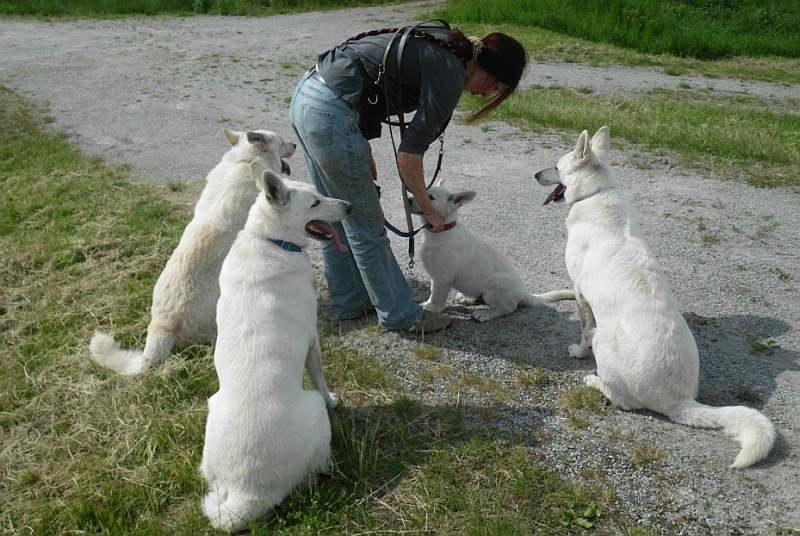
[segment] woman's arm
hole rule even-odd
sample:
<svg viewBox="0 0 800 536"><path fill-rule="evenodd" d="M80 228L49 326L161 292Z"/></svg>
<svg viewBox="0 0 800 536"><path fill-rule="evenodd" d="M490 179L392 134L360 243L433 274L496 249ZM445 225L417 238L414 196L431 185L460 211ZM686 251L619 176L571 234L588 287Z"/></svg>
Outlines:
<svg viewBox="0 0 800 536"><path fill-rule="evenodd" d="M397 162L400 175L408 190L410 190L423 212L423 216L427 222L431 224L433 233L441 231L444 224L442 216L435 210L430 202L429 196L425 184L423 168L423 155L412 154L399 151L397 154Z"/></svg>

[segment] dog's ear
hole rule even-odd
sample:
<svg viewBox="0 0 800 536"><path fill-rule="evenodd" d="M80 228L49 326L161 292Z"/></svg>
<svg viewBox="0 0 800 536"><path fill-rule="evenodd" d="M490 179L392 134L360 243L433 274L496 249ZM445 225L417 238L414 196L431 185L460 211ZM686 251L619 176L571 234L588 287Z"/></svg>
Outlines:
<svg viewBox="0 0 800 536"><path fill-rule="evenodd" d="M246 134L248 142L254 145L267 145L267 140L263 133L248 131Z"/></svg>
<svg viewBox="0 0 800 536"><path fill-rule="evenodd" d="M253 160L250 164L251 175L256 183L257 188L261 191L265 190L262 177L263 173L267 170L266 166L258 160Z"/></svg>
<svg viewBox="0 0 800 536"><path fill-rule="evenodd" d="M601 161L607 162L609 149L610 149L610 136L608 126L602 126L594 135L591 140L591 150Z"/></svg>
<svg viewBox="0 0 800 536"><path fill-rule="evenodd" d="M452 202L455 205L460 207L474 199L476 195L476 191L464 191L449 196L448 201Z"/></svg>
<svg viewBox="0 0 800 536"><path fill-rule="evenodd" d="M228 130L227 128L223 127L223 132L228 142L232 146L237 144L242 133L241 132Z"/></svg>
<svg viewBox="0 0 800 536"><path fill-rule="evenodd" d="M578 138L574 151L574 156L579 167L587 163L591 154L591 147L588 138L588 132L584 129Z"/></svg>
<svg viewBox="0 0 800 536"><path fill-rule="evenodd" d="M286 174L284 175L290 176L291 174L291 169L288 162L283 158L281 158L281 173Z"/></svg>
<svg viewBox="0 0 800 536"><path fill-rule="evenodd" d="M261 178L264 194L268 202L275 207L285 207L289 200L289 192L279 175L271 171L265 169L262 173Z"/></svg>

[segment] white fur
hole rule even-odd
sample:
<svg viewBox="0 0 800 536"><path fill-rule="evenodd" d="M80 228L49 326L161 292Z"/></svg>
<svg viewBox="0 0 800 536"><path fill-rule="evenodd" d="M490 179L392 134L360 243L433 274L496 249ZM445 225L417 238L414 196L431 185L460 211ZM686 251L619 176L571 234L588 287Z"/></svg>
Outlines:
<svg viewBox="0 0 800 536"><path fill-rule="evenodd" d="M721 428L740 443L741 449L731 467L738 468L747 467L765 458L771 450L776 435L772 424L761 412L742 406L713 408L696 402L699 370L698 352L694 338L675 301L658 263L644 239L631 203L614 180L607 162L609 135L607 127L601 127L589 143L587 131L581 133L574 150L559 159L557 167L539 171L535 176L541 184L562 184L567 187L563 197L571 205L567 220L568 236L565 256L567 268L573 283L581 320L582 336L580 344L569 346L569 353L574 357L587 357L593 349L597 365L597 375L585 376L585 384L601 391L614 404L624 410L645 408L665 415L675 422L700 427Z"/></svg>
<svg viewBox="0 0 800 536"><path fill-rule="evenodd" d="M524 286L518 273L509 260L480 238L476 236L462 223L458 223L451 229L436 233L425 230L421 253L422 264L431 278L431 293L429 299L421 305L427 310L438 313L444 310L450 290L455 289L460 292L456 299L463 304L485 303L489 308L476 310L472 316L476 321L483 322L514 312L519 305L531 305L563 299L572 299L572 291L555 291L541 295L532 295ZM475 198L475 191L452 193L443 187L441 180L428 191L433 206L447 223L456 222L459 208ZM412 199L410 211L420 215L420 206Z"/></svg>
<svg viewBox="0 0 800 536"><path fill-rule="evenodd" d="M216 334L215 313L219 290L218 278L221 265L238 232L244 224L249 210L256 196L256 179L251 173L250 162L260 162L264 166L277 172L282 169L282 158L289 158L295 150L295 144L285 142L273 132L266 131L240 132L223 129L226 138L232 146L207 176L205 187L194 209L194 215L154 286L150 321L144 351L122 350L110 335L96 331L90 343L90 353L94 361L119 373L129 375L138 373L167 358L175 344L212 343Z"/></svg>
<svg viewBox="0 0 800 536"><path fill-rule="evenodd" d="M293 488L312 479L317 472L326 470L329 464L331 432L326 406L335 407L336 399L328 390L323 373L317 330L317 298L312 283L312 268L304 252L286 252L268 239L286 240L302 247L309 243L303 226L310 220L339 221L349 210L349 204L343 201L322 197L308 184L287 180L265 170L263 190L223 264L220 275L221 294L217 307L218 333L213 361L219 378L219 389L210 399L203 454L200 470L208 485L208 492L203 501L203 509L214 527L230 531L244 529L250 520L262 516L281 501ZM303 390L303 366L308 368L315 390Z"/></svg>

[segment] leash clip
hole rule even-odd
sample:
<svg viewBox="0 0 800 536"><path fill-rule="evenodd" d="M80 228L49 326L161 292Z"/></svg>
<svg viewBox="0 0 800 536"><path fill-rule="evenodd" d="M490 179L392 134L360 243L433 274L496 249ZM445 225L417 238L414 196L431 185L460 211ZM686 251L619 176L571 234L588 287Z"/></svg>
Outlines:
<svg viewBox="0 0 800 536"><path fill-rule="evenodd" d="M385 70L385 67L383 63L382 63L378 65L378 72L376 80L375 79L374 83L375 86L379 86Z"/></svg>

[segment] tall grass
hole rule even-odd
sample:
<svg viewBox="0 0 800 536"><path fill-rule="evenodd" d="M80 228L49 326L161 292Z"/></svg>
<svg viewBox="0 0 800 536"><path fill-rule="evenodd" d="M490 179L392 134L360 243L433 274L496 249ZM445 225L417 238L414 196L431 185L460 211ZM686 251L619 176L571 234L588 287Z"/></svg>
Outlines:
<svg viewBox="0 0 800 536"><path fill-rule="evenodd" d="M47 17L75 16L79 17L170 14L179 14L264 15L273 13L311 10L383 3L392 3L394 0L72 0L68 1L56 0L0 0L0 15L40 16Z"/></svg>
<svg viewBox="0 0 800 536"><path fill-rule="evenodd" d="M593 41L613 44L651 54L669 53L682 57L714 59L730 56L754 56L771 55L800 58L800 3L795 0L520 0L448 0L447 8L440 15L452 21L480 23L505 23L534 26Z"/></svg>

